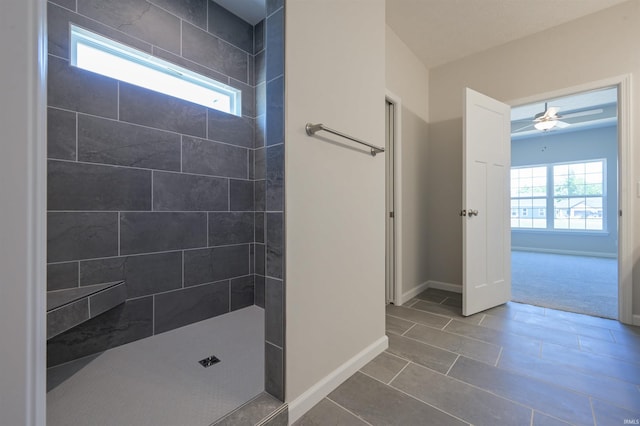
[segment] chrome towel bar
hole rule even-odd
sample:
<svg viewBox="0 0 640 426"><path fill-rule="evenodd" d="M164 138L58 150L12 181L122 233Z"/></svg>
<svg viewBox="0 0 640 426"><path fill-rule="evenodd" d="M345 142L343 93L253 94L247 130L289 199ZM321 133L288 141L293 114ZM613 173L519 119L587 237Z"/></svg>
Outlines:
<svg viewBox="0 0 640 426"><path fill-rule="evenodd" d="M327 127L320 123L316 124L307 123L305 127L306 132L308 136L313 136L316 132L321 131L325 131L333 134L350 140L366 146L371 149L371 155L374 156L379 152L383 152L386 150L384 148L373 145L330 128Z"/></svg>

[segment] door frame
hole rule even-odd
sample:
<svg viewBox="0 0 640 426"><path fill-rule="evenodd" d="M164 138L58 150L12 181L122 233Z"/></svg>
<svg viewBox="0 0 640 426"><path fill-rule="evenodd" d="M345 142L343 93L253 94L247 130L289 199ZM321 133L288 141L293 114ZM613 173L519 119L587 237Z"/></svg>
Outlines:
<svg viewBox="0 0 640 426"><path fill-rule="evenodd" d="M640 325L640 315L633 316L633 279L632 275L633 267L633 230L632 204L634 197L633 170L633 155L631 139L631 74L626 74L618 76L518 99L507 102L510 106L515 106L544 101L546 99L567 96L579 93L610 87L617 87L618 91L618 204L619 211L618 228L618 321L628 324Z"/></svg>
<svg viewBox="0 0 640 426"><path fill-rule="evenodd" d="M393 141L394 145L393 154L393 159L394 171L393 176L388 176L387 169L385 165L385 185L389 184L390 178L394 187L394 218L393 223L395 240L393 246L393 259L388 259L388 242L385 248L385 270L387 269L390 260L394 261L395 266L391 284L388 281L387 275L385 273L385 295L386 303L392 303L396 305L401 305L405 302L402 297L403 293L403 276L400 261L402 257L402 181L400 171L402 148L401 129L402 117L401 119L402 102L400 97L387 90L385 96L385 101L390 103L393 107L394 111L393 118ZM387 215L388 207L385 195L385 223L387 227L389 222ZM391 293L387 290L390 285L393 286ZM391 299L386 298L388 294L394 295Z"/></svg>

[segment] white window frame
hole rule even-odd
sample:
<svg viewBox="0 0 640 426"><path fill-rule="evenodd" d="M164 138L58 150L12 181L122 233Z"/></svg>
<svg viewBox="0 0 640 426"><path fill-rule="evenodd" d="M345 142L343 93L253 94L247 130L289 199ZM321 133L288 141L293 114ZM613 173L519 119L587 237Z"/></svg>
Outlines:
<svg viewBox="0 0 640 426"><path fill-rule="evenodd" d="M151 55L77 26L70 24L70 64L80 68L151 90L234 115L241 116L241 91L237 89ZM137 72L125 71L125 67L112 66L110 67L96 61L84 60L78 55L88 54L92 51L96 55L115 61L120 61L124 65L143 72Z"/></svg>
<svg viewBox="0 0 640 426"><path fill-rule="evenodd" d="M547 184L546 197L542 197L546 200L546 208L547 214L543 216L546 220L546 228L511 226L512 231L550 232L559 233L567 232L572 233L581 233L594 234L607 232L607 162L605 158L595 158L576 161L564 161L542 164L514 166L512 169L545 167L547 171ZM602 195L562 196L555 196L554 166L588 163L602 162ZM554 223L557 213L555 203L556 198L591 198L589 197L602 198L602 229L584 229L556 228ZM524 215L520 210L516 216L528 218L528 211ZM519 199L522 197L511 197L510 200ZM541 197L530 197L533 199Z"/></svg>

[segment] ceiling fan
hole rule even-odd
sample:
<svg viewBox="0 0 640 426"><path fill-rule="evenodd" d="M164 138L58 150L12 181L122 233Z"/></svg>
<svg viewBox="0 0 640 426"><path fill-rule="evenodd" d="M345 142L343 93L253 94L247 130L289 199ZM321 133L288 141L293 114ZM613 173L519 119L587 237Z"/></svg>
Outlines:
<svg viewBox="0 0 640 426"><path fill-rule="evenodd" d="M558 114L559 107L548 107L545 101L545 112L538 113L534 116L533 125L537 130L546 131L550 130L555 127L562 128L569 126L569 123L558 120L563 117Z"/></svg>
<svg viewBox="0 0 640 426"><path fill-rule="evenodd" d="M516 130L512 133L516 133L532 127L538 130L546 132L554 128L566 128L571 124L560 120L562 118L566 119L602 113L604 109L596 109L576 112L564 115L558 115L559 107L549 107L545 101L545 110L535 115L532 123Z"/></svg>

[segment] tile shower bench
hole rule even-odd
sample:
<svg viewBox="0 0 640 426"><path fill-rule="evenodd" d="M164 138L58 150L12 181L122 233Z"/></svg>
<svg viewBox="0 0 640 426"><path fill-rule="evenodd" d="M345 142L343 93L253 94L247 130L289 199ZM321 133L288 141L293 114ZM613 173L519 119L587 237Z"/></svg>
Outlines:
<svg viewBox="0 0 640 426"><path fill-rule="evenodd" d="M47 292L47 340L107 311L125 302L127 296L126 285L124 280L106 283Z"/></svg>

